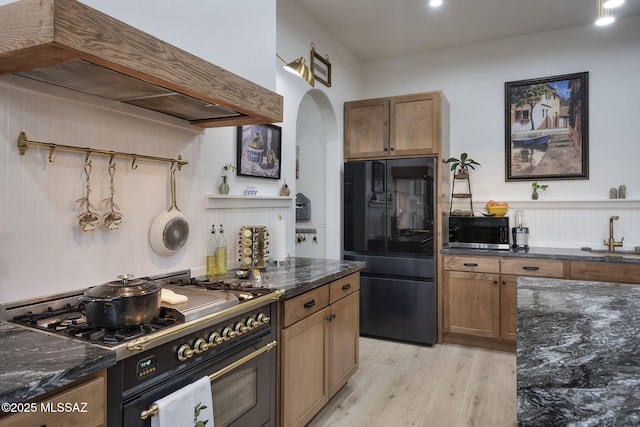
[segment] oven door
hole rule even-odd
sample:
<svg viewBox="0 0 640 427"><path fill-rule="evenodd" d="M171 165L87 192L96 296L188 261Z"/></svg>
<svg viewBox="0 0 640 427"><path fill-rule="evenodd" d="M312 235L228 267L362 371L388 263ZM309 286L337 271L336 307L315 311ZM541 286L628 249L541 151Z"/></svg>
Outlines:
<svg viewBox="0 0 640 427"><path fill-rule="evenodd" d="M150 409L155 401L205 376L213 376L212 391L215 427L235 426L275 426L276 364L276 349L269 344L268 335L259 341L239 348L235 348L215 359L194 367L174 378L124 403L123 426L151 426L151 415L145 419L140 418L143 411Z"/></svg>

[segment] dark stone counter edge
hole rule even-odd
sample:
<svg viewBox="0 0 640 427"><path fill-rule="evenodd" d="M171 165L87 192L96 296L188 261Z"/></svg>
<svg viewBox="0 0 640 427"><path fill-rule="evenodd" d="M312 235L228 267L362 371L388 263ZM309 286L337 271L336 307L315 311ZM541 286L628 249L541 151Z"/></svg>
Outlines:
<svg viewBox="0 0 640 427"><path fill-rule="evenodd" d="M80 379L108 368L116 364L116 353L109 350L105 350L98 357L97 355L90 360L69 369L52 373L41 377L37 380L24 384L17 385L17 387L0 395L0 403L9 402L22 403L32 400L36 400L39 396L72 383ZM59 338L62 343L69 341L64 338ZM6 415L4 412L0 412L0 416Z"/></svg>
<svg viewBox="0 0 640 427"><path fill-rule="evenodd" d="M619 255L613 256L608 256L598 253L594 253L573 248L555 248L533 247L527 251L507 250L472 249L468 248L445 248L441 249L442 254L455 255L488 256L530 258L539 258L578 261L618 263L636 264L640 264L640 256L629 256Z"/></svg>
<svg viewBox="0 0 640 427"><path fill-rule="evenodd" d="M294 297L336 280L362 270L365 266L365 262L349 261L343 261L346 263L350 263L350 266L346 266L338 272L327 274L320 278L302 282L291 288L287 288L281 287L285 292L282 298L286 300ZM278 288L280 287L274 286Z"/></svg>

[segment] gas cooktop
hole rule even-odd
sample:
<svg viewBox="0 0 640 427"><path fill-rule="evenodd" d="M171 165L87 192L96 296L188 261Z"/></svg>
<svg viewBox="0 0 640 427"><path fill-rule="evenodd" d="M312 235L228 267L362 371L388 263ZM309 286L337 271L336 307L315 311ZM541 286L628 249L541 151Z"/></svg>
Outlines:
<svg viewBox="0 0 640 427"><path fill-rule="evenodd" d="M135 339L157 332L169 327L196 320L264 295L271 293L274 289L256 286L249 280L229 279L215 280L208 277L192 278L189 269L177 272L147 278L178 294L187 296L187 302L173 305L162 302L158 316L145 324L121 328L99 328L88 324L83 313L83 304L79 300L85 290L26 301L2 307L2 319L28 327L113 348Z"/></svg>

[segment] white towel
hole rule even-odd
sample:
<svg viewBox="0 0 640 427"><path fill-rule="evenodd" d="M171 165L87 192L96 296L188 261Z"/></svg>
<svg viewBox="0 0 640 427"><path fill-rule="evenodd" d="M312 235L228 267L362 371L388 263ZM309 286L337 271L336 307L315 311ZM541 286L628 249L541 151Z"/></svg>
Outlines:
<svg viewBox="0 0 640 427"><path fill-rule="evenodd" d="M151 418L151 427L214 427L214 419L211 386L211 382L207 376L205 376L195 382L180 389L165 397L160 399L155 402L158 406L159 410L157 414Z"/></svg>

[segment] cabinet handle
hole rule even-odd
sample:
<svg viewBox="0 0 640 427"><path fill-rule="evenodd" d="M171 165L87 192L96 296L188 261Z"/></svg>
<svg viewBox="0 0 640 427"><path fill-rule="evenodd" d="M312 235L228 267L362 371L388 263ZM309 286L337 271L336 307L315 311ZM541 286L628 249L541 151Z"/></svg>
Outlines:
<svg viewBox="0 0 640 427"><path fill-rule="evenodd" d="M499 283L497 282L499 281L495 280L492 282L496 285Z"/></svg>
<svg viewBox="0 0 640 427"><path fill-rule="evenodd" d="M342 290L346 290L344 291L351 289L351 284L345 284L342 288Z"/></svg>
<svg viewBox="0 0 640 427"><path fill-rule="evenodd" d="M316 303L315 299L304 303L303 307L306 309L306 308L310 308L316 305Z"/></svg>
<svg viewBox="0 0 640 427"><path fill-rule="evenodd" d="M327 318L327 320L331 321L336 318L336 314L330 314Z"/></svg>
<svg viewBox="0 0 640 427"><path fill-rule="evenodd" d="M388 150L388 148L385 147L384 150L386 153Z"/></svg>
<svg viewBox="0 0 640 427"><path fill-rule="evenodd" d="M502 285L506 285L506 281L502 281Z"/></svg>
<svg viewBox="0 0 640 427"><path fill-rule="evenodd" d="M538 271L539 269L539 267L533 266L523 266L523 270L530 271Z"/></svg>
<svg viewBox="0 0 640 427"><path fill-rule="evenodd" d="M463 265L466 267L478 267L478 264L476 263L464 263Z"/></svg>
<svg viewBox="0 0 640 427"><path fill-rule="evenodd" d="M394 147L392 147L391 146L390 151L394 151Z"/></svg>

